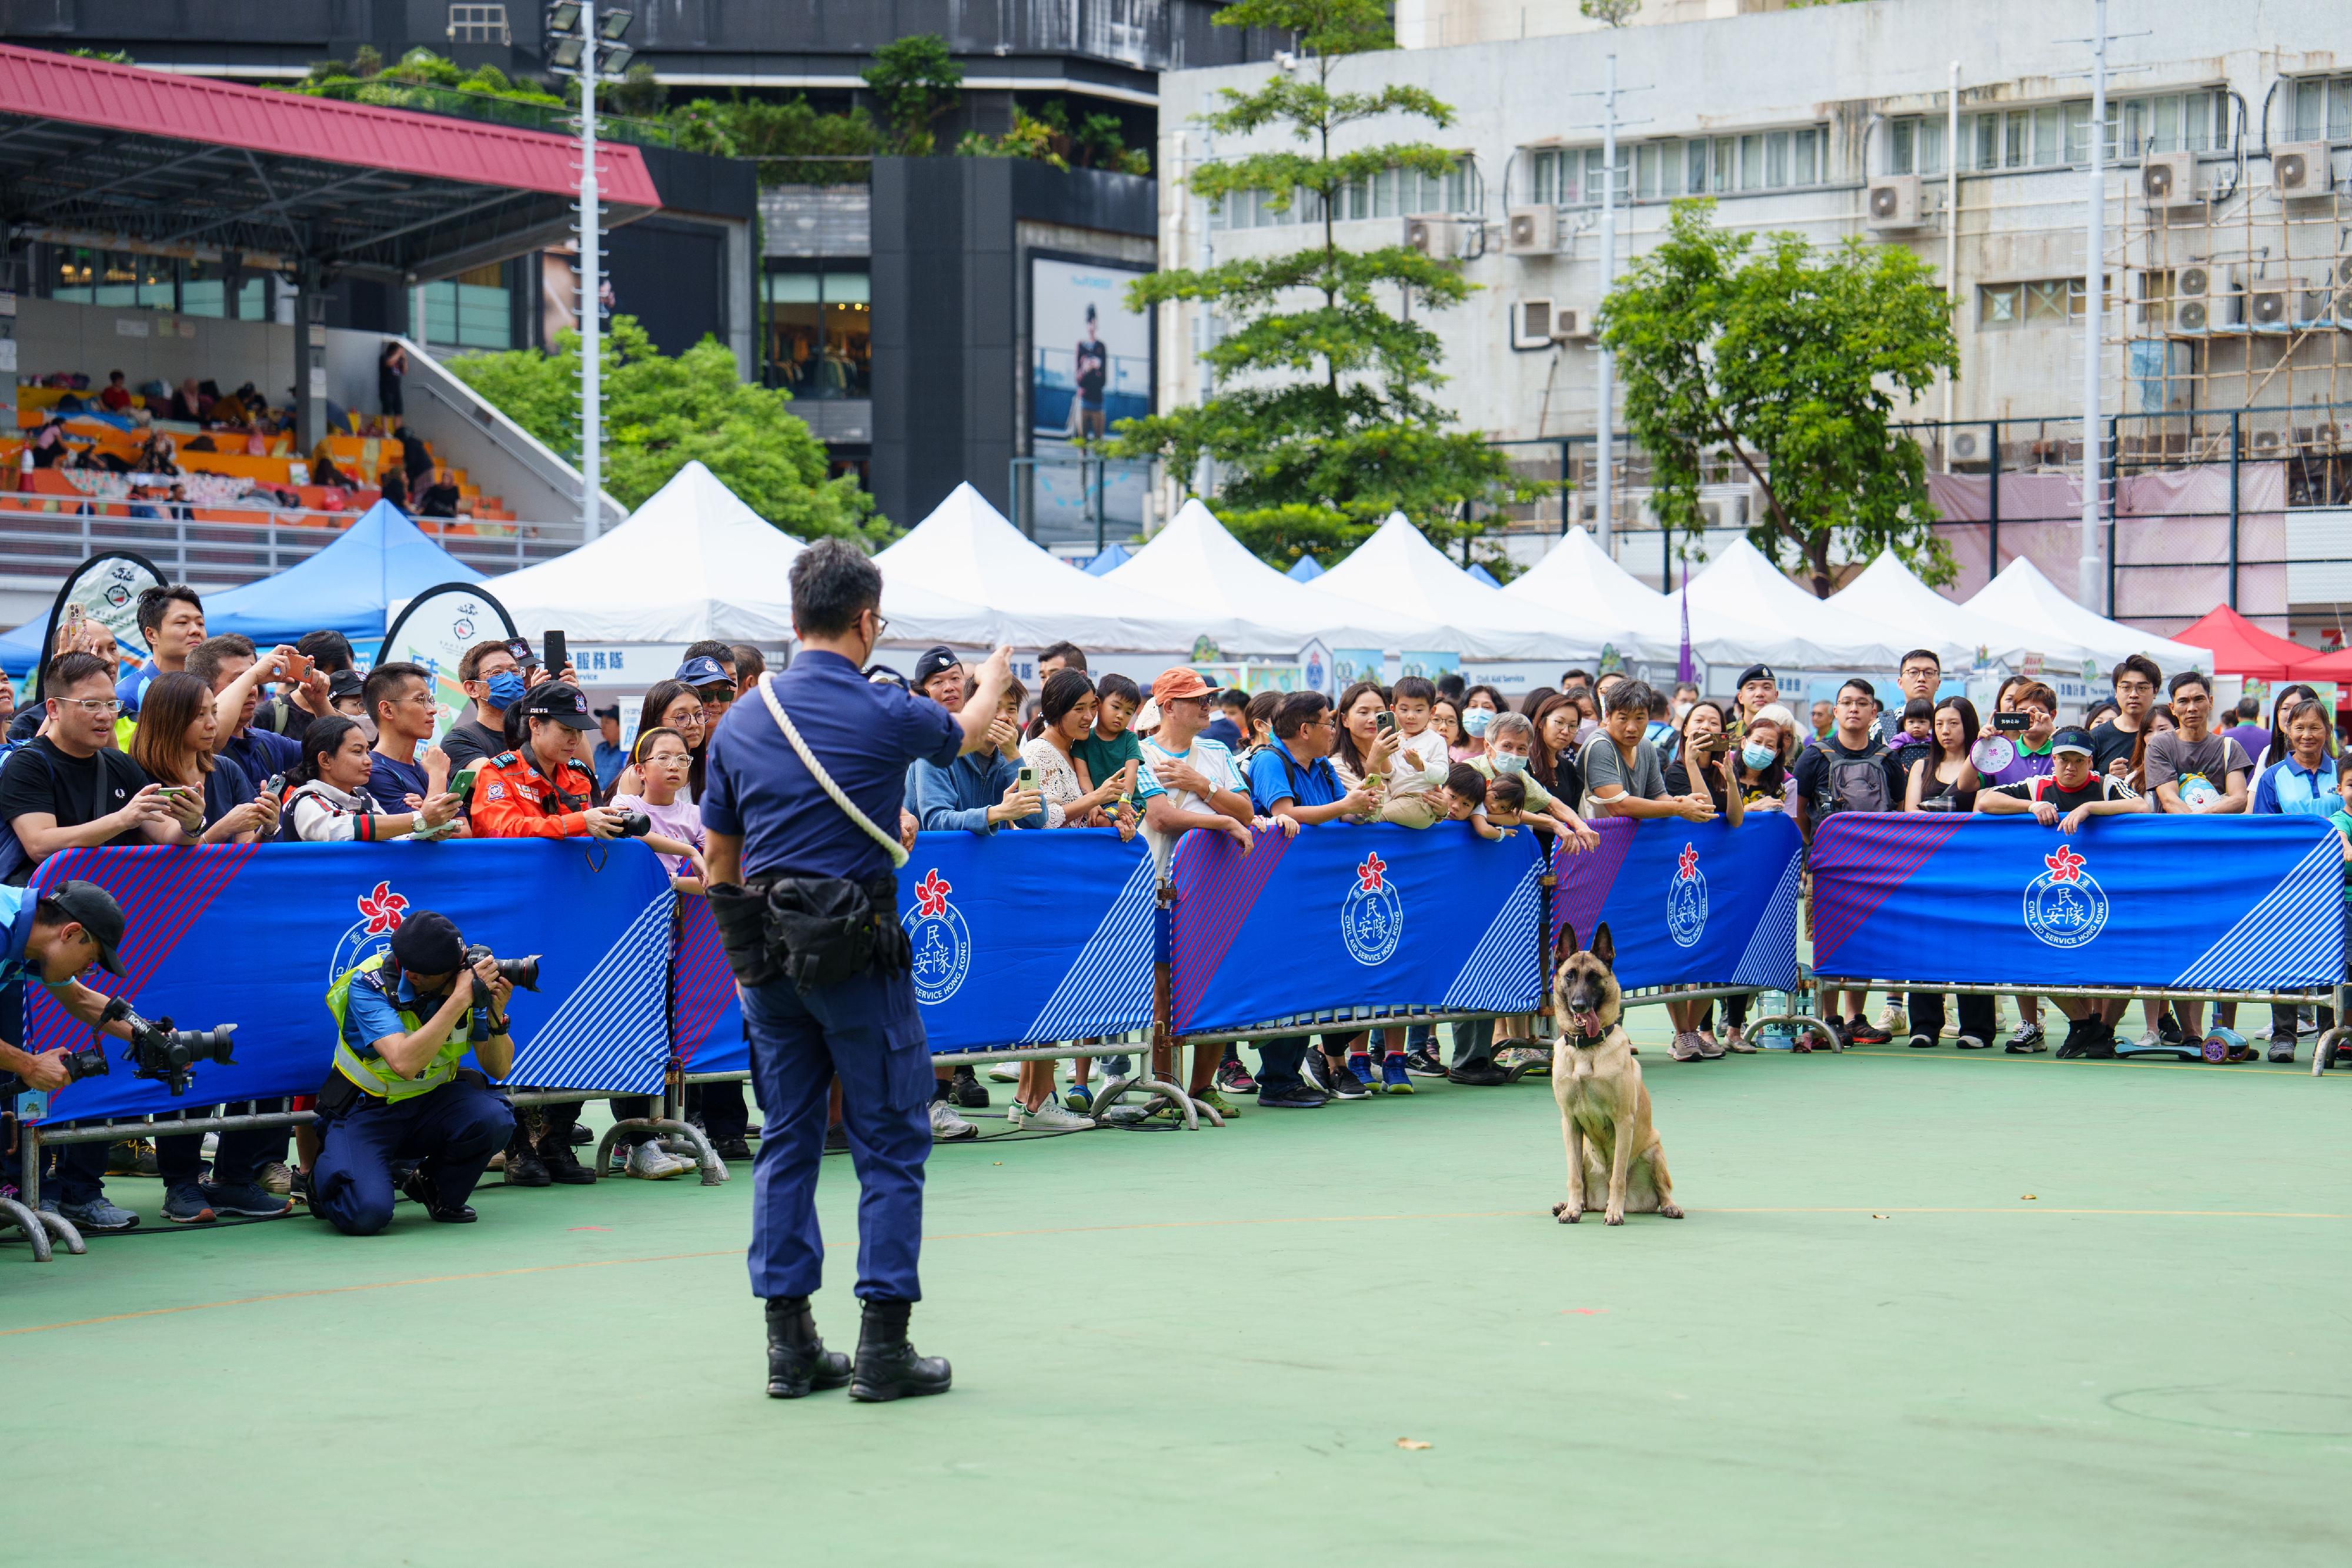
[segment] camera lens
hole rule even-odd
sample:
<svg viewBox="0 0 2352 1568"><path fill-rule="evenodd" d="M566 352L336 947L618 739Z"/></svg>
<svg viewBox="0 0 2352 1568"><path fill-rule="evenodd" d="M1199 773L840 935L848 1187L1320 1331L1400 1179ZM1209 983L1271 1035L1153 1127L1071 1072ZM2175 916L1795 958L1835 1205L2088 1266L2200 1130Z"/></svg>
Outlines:
<svg viewBox="0 0 2352 1568"><path fill-rule="evenodd" d="M650 833L653 825L650 817L645 812L632 809L623 812L619 833L623 837L642 837Z"/></svg>

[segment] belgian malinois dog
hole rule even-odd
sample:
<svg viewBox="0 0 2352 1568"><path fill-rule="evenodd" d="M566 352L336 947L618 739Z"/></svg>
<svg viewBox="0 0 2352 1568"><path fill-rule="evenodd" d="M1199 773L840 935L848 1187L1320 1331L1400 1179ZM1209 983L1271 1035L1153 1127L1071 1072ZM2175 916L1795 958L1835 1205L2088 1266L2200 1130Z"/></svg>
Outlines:
<svg viewBox="0 0 2352 1568"><path fill-rule="evenodd" d="M1579 946L1573 928L1562 927L1553 988L1554 1012L1562 1030L1552 1055L1552 1084L1566 1147L1568 1198L1552 1208L1559 1223L1577 1223L1587 1209L1591 1187L1606 1186L1605 1224L1620 1226L1628 1211L1682 1218L1684 1211L1672 1202L1671 1181L1638 1061L1620 1020L1622 991L1612 973L1613 942L1606 925L1598 927L1590 950Z"/></svg>

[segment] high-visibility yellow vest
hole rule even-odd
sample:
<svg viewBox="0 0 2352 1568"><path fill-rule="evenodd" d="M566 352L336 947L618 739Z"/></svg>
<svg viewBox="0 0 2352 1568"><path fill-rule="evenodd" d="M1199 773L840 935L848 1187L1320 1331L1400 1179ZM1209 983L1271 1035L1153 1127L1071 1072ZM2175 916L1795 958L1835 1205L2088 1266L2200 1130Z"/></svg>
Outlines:
<svg viewBox="0 0 2352 1568"><path fill-rule="evenodd" d="M379 953L340 975L327 995L326 1002L339 1030L334 1058L336 1068L362 1092L394 1103L430 1092L451 1080L461 1059L472 1046L470 1012L460 1017L449 1038L415 1077L401 1077L382 1056L362 1057L348 1038L349 991L356 977L382 970L385 955ZM395 1008L404 1028L412 1033L422 1026L420 1016L413 1008Z"/></svg>

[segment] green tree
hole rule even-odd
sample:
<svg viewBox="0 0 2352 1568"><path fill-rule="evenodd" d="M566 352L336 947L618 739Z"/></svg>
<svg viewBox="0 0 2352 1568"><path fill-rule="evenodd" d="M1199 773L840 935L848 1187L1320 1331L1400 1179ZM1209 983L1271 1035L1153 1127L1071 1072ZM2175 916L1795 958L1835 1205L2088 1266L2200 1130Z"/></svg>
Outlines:
<svg viewBox="0 0 2352 1568"><path fill-rule="evenodd" d="M1441 545L1475 530L1467 511L1515 495L1503 457L1473 433L1456 431L1430 394L1442 382L1438 337L1416 317L1462 302L1471 290L1455 264L1396 244L1363 253L1341 248L1334 235L1336 200L1349 185L1393 171L1443 178L1455 171L1455 155L1425 142L1392 141L1335 152L1333 141L1356 124L1395 115L1448 126L1454 110L1420 88L1393 83L1357 92L1334 88L1334 72L1348 57L1392 47L1391 25L1382 0L1240 0L1218 12L1216 24L1290 33L1305 56L1297 71L1276 70L1255 90L1229 89L1203 123L1231 139L1277 129L1298 148L1255 152L1199 167L1188 179L1192 191L1214 202L1249 192L1277 211L1307 201L1318 243L1288 255L1227 260L1208 270L1166 270L1139 280L1128 295L1135 308L1188 299L1212 308L1232 326L1204 357L1221 383L1206 403L1120 423L1112 449L1120 455L1161 457L1188 484L1204 455L1222 470L1221 510L1237 535L1270 562L1353 546L1392 510L1402 511ZM1411 308L1402 319L1387 307L1401 296Z"/></svg>
<svg viewBox="0 0 2352 1568"><path fill-rule="evenodd" d="M1590 19L1601 21L1612 27L1622 27L1641 10L1642 0L1580 0L1579 8L1581 15Z"/></svg>
<svg viewBox="0 0 2352 1568"><path fill-rule="evenodd" d="M700 99L671 110L668 118L679 146L685 150L759 160L761 183L816 184L863 183L867 176L868 163L848 160L869 158L886 148L884 134L862 107L838 114L820 113L803 95L782 100ZM845 161L829 162L828 155Z"/></svg>
<svg viewBox="0 0 2352 1568"><path fill-rule="evenodd" d="M851 476L828 479L826 453L806 424L788 412L789 393L740 382L732 354L710 336L676 358L658 353L633 316L616 315L604 338L604 484L612 497L634 509L691 460L700 460L756 513L798 538L846 536L877 549L896 533ZM559 453L577 454L580 335L560 333L554 352L528 350L455 357L446 363L453 375Z"/></svg>
<svg viewBox="0 0 2352 1568"><path fill-rule="evenodd" d="M1928 266L1906 250L1851 237L1822 252L1795 234L1728 233L1713 225L1711 200L1677 202L1664 243L1636 260L1602 306L1600 335L1619 358L1629 430L1654 463L1654 507L1665 528L1697 532L1702 460L1723 454L1762 490L1765 507L1748 530L1752 543L1777 564L1793 554L1822 597L1832 591L1832 541L1855 559L1892 549L1929 583L1949 580L1954 570L1947 545L1934 533L1921 448L1889 429L1898 398L1916 398L1958 365L1948 300Z"/></svg>
<svg viewBox="0 0 2352 1568"><path fill-rule="evenodd" d="M1066 100L1058 98L1043 102L1034 116L1016 102L1013 110L1013 128L998 139L975 131L967 133L956 150L961 155L1030 158L1066 171L1074 168L1096 168L1139 175L1150 174L1150 159L1147 151L1126 148L1119 120L1115 115L1101 112L1087 113L1073 126Z"/></svg>
<svg viewBox="0 0 2352 1568"><path fill-rule="evenodd" d="M919 34L900 38L876 50L875 63L861 73L894 134L893 151L907 156L925 156L935 149L932 123L959 106L963 71L951 58L945 40L935 34Z"/></svg>

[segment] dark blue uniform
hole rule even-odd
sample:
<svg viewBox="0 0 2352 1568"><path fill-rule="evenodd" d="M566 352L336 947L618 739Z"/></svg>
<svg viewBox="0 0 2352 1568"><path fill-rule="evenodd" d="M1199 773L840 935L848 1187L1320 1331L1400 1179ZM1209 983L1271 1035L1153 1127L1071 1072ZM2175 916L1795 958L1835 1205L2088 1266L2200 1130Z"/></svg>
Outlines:
<svg viewBox="0 0 2352 1568"><path fill-rule="evenodd" d="M831 1082L841 1081L845 1130L861 1188L857 1296L866 1300L918 1301L923 1174L931 1141L928 1111L934 1078L909 974L872 972L804 995L784 977L742 995L764 1134L755 1163L754 1224L748 1267L755 1297L811 1296L820 1288L824 1249L814 1201ZM891 859L813 780L756 691L732 706L709 743L701 818L709 831L741 837L744 882L779 876L871 879L890 873ZM851 663L832 653L805 651L772 681L777 700L837 785L882 830L896 833L908 764L922 758L944 767L961 750L961 727L942 706L892 685L868 683Z"/></svg>

